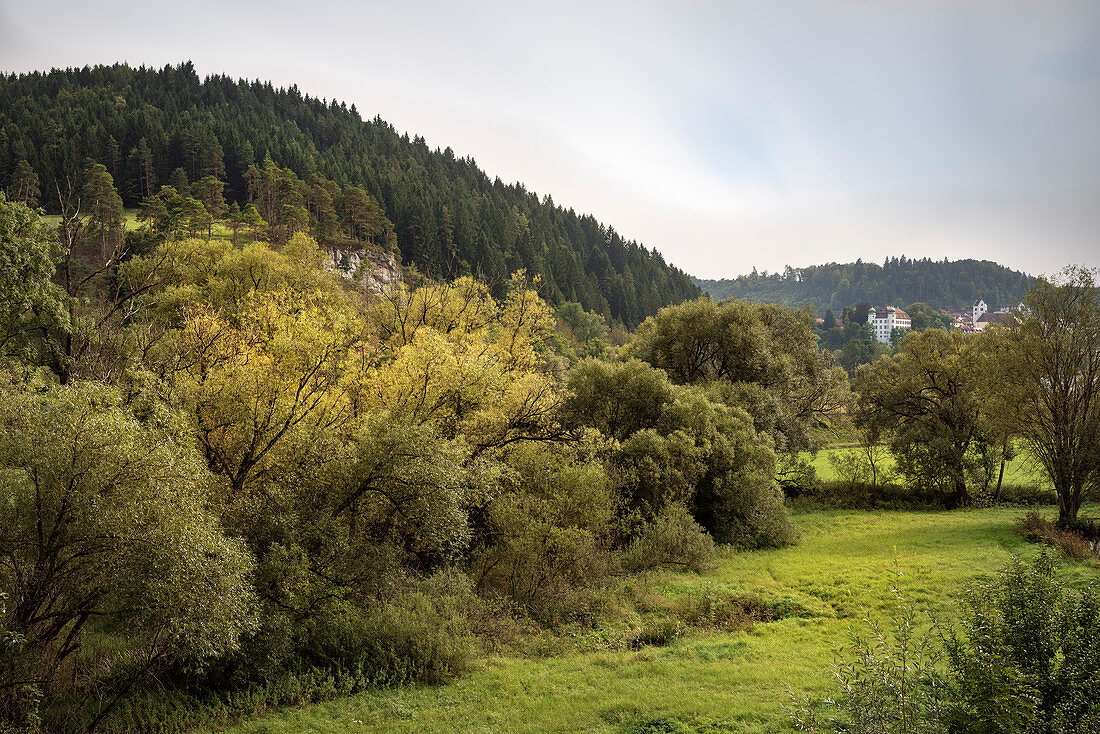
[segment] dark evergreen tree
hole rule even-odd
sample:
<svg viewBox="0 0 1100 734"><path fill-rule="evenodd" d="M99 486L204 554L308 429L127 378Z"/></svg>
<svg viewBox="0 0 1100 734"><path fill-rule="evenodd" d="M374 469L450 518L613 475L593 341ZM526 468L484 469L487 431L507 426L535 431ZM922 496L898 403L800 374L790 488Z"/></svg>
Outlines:
<svg viewBox="0 0 1100 734"><path fill-rule="evenodd" d="M40 191L53 192L91 161L105 165L128 207L138 207L168 181L182 198L205 195L191 187L208 176L225 183L222 197L242 215L251 201L258 212L244 226L255 228L261 216L276 240L306 229L328 244L346 246L345 239L394 250L426 274L443 278L475 273L503 283L509 272L522 268L542 276L542 295L555 305L574 299L587 310L632 327L663 306L696 297L700 292L684 272L666 263L662 256L589 217L556 206L550 196L541 197L522 186L488 178L472 158L456 158L452 150L431 150L420 136L401 135L379 117L364 122L354 105L330 103L267 83L238 81L222 75L200 79L190 63L156 69L119 64L0 77L0 188L12 186L21 159L40 179ZM354 204L350 210L344 197L355 188Z"/></svg>

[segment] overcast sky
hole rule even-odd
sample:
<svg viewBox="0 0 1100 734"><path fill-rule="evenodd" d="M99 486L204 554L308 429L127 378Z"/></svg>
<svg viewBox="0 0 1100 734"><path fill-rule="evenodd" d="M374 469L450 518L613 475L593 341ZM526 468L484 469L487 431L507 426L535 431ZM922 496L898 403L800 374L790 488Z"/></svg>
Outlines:
<svg viewBox="0 0 1100 734"><path fill-rule="evenodd" d="M218 73L296 85L305 93L354 103L366 119L378 114L397 128L474 158L485 171L594 216L663 253L673 263L701 278L729 277L748 271L892 256L990 259L1033 273L1050 273L1071 262L1100 266L1100 2L1049 0L756 0L752 2L380 2L122 1L0 2L0 72L120 62L158 66L192 59L200 75Z"/></svg>

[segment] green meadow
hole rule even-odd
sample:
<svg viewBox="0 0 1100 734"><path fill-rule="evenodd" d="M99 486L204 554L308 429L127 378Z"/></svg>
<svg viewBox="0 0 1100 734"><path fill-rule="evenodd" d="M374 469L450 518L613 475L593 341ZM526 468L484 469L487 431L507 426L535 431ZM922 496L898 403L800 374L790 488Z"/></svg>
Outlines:
<svg viewBox="0 0 1100 734"><path fill-rule="evenodd" d="M1048 477L1039 465L1022 452L1015 459L1006 463L1003 481L1005 485L1027 486L1054 490ZM818 478L826 482L841 480L829 458L837 454L858 454L859 449L848 447L822 449L814 455L804 454L814 467ZM882 451L881 468L889 473L893 472L895 465L894 458L886 451Z"/></svg>
<svg viewBox="0 0 1100 734"><path fill-rule="evenodd" d="M664 732L691 731L760 733L794 731L783 708L791 700L787 688L821 697L830 693L830 662L866 613L878 617L894 603L893 587L919 607L950 619L956 594L974 577L999 570L1015 554L1030 558L1039 551L1012 532L1022 509L999 508L945 512L798 510L794 517L802 537L797 545L777 550L723 553L717 568L705 574L663 572L630 582L616 593L655 599L654 608L699 608L707 599L749 595L769 602L781 618L727 629L689 629L666 646L600 650L597 633L576 631L575 644L530 651L486 657L475 671L445 685L385 688L316 705L270 712L228 730L236 734L335 733L369 731L416 732ZM1066 563L1061 572L1078 581L1098 577L1095 567ZM636 613L621 624L645 625L645 612Z"/></svg>

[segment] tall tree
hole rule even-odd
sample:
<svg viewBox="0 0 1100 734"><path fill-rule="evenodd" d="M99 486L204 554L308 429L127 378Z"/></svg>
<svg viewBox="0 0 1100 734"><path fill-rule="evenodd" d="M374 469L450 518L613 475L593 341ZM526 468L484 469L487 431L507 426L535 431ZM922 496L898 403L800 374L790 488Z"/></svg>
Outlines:
<svg viewBox="0 0 1100 734"><path fill-rule="evenodd" d="M1051 280L1041 279L1025 300L1028 310L1018 319L993 331L1003 333L1007 347L1003 384L1010 396L1015 426L1031 452L1040 462L1057 490L1060 521L1074 520L1088 492L1100 489L1100 294L1097 270L1073 265Z"/></svg>
<svg viewBox="0 0 1100 734"><path fill-rule="evenodd" d="M990 483L994 466L1000 457L994 431L990 427L982 391L988 387L979 364L986 346L984 338L933 330L908 335L903 340L897 354L860 367L854 385L858 398L853 412L856 424L866 432L887 434L900 473L916 486L934 492L949 506L960 506L968 500L970 488L985 489Z"/></svg>
<svg viewBox="0 0 1100 734"><path fill-rule="evenodd" d="M122 200L115 188L112 176L103 164L92 164L87 171L83 188L81 205L88 218L85 239L86 243L96 251L88 253L99 264L107 264L116 260L123 246L125 229Z"/></svg>
<svg viewBox="0 0 1100 734"><path fill-rule="evenodd" d="M39 178L29 163L25 160L20 160L12 177L12 181L8 188L8 198L12 201L16 201L31 207L37 206L40 197Z"/></svg>

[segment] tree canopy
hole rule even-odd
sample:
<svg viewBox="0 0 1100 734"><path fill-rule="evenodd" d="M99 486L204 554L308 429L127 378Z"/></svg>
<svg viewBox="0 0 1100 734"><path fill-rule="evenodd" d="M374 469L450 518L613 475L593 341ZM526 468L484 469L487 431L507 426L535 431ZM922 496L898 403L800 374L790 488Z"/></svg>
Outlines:
<svg viewBox="0 0 1100 734"><path fill-rule="evenodd" d="M632 327L663 306L699 295L697 287L658 252L626 238L594 217L557 206L551 198L485 175L472 158L459 158L449 149L430 149L422 137L401 134L380 118L364 121L354 106L304 95L296 88L275 88L270 82L235 80L223 75L200 79L190 62L156 69L118 64L0 77L0 186L21 202L39 200L56 212L55 191L90 161L112 176L124 206L137 207L169 184L185 205L193 201L210 217L219 217L222 204L242 210L254 203L274 242L285 242L294 231L306 231L325 244L344 238L398 250L403 261L434 277L477 276L499 286L517 269L541 276L540 294L551 303L578 302L587 310ZM208 227L196 218L189 233Z"/></svg>
<svg viewBox="0 0 1100 734"><path fill-rule="evenodd" d="M1073 520L1087 494L1100 489L1100 294L1096 270L1072 266L1053 279L1041 279L1026 297L1027 310L1013 321L999 327L994 333L1003 332L1006 343L1001 377L1015 428L1044 468L1058 493L1060 519Z"/></svg>
<svg viewBox="0 0 1100 734"><path fill-rule="evenodd" d="M821 313L828 309L838 312L858 301L871 301L876 305L904 306L919 302L936 309L968 307L975 299L982 298L994 308L1019 301L1034 281L1032 277L989 261L910 259L903 257L887 257L882 265L860 261L844 264L830 263L800 268L787 267L780 273L755 272L732 279L715 280L693 279L696 285L716 299L732 297L755 302L770 303L797 308L809 300Z"/></svg>

